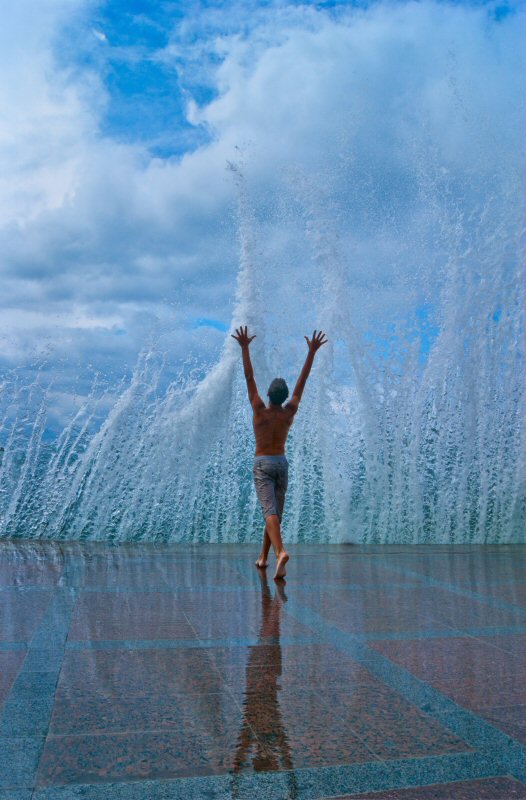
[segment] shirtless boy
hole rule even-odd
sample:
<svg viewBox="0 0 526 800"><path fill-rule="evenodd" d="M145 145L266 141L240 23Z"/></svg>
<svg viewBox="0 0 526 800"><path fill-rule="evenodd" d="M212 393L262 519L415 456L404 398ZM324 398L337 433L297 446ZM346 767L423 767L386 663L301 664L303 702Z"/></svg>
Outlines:
<svg viewBox="0 0 526 800"><path fill-rule="evenodd" d="M305 337L308 347L308 353L303 367L289 402L283 405L289 394L286 382L281 378L275 378L271 383L267 393L270 402L267 407L258 393L250 357L249 346L255 335L249 337L246 326L238 328L233 336L241 346L244 372L247 384L249 400L253 410L253 422L256 444L253 474L257 494L265 519L265 529L261 554L255 563L258 568L268 567L268 552L272 543L277 562L274 579L284 578L289 557L283 546L281 535L281 523L288 480L288 464L285 454L285 442L301 399L317 350L328 341L322 331L314 332L311 340Z"/></svg>

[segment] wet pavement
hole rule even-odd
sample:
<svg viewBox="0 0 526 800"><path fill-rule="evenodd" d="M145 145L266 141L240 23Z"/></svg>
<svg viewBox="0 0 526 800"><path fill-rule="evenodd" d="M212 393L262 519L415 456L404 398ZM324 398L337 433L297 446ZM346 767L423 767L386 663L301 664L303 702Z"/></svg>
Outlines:
<svg viewBox="0 0 526 800"><path fill-rule="evenodd" d="M276 582L253 566L258 548L248 545L146 545L62 544L0 541L0 799L5 800L106 800L179 800L367 798L371 800L526 800L526 546L292 546L286 582Z"/></svg>

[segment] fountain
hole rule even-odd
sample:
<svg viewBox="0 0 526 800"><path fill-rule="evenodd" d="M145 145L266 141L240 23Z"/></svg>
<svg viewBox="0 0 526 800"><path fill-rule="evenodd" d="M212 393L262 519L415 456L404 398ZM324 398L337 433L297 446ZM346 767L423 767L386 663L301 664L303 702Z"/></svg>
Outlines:
<svg viewBox="0 0 526 800"><path fill-rule="evenodd" d="M463 165L415 105L415 120L402 120L387 154L354 146L360 121L355 118L341 136L339 164L289 165L282 172L279 197L264 186L249 162L229 164L238 197L239 268L231 324L217 362L202 379L183 366L177 378L163 384L163 358L155 347L144 348L129 382L111 392L96 383L54 439L46 434L48 405L53 389L37 365L4 375L1 404L0 537L33 539L175 542L246 542L261 536L262 520L251 481L252 431L239 351L229 332L243 323L258 334L251 351L261 394L275 375L283 375L292 386L304 360L304 334L321 327L331 339L317 361L289 440L290 481L284 523L286 541L382 543L504 543L524 541L526 516L526 265L521 151L504 156L497 148L496 129L483 125L467 111L454 79L449 82L471 155Z"/></svg>

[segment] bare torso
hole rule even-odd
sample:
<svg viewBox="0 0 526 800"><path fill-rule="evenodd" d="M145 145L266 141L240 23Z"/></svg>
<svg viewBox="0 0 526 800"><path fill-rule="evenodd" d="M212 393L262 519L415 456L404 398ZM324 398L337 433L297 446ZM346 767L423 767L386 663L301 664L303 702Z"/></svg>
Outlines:
<svg viewBox="0 0 526 800"><path fill-rule="evenodd" d="M255 455L284 455L285 451L285 444L289 430L293 421L295 410L291 409L286 406L272 406L266 407L264 406L254 409L253 424L256 442L256 446Z"/></svg>
<svg viewBox="0 0 526 800"><path fill-rule="evenodd" d="M314 360L315 353L327 341L322 331L314 331L312 339L306 337L308 352L304 364L290 400L285 406L273 405L266 406L258 393L248 348L256 335L249 336L247 326L236 328L236 334L231 334L241 347L244 373L247 386L249 400L253 410L253 424L256 442L255 456L284 456L286 439L301 400L302 394ZM257 568L266 568L269 549L272 542L276 556L276 569L275 580L284 578L289 557L283 546L281 535L280 517L277 506L266 510L266 498L262 503L262 509L265 515L265 528L263 545L261 554L256 563ZM284 501L283 491L287 488L281 485L282 501ZM268 398L271 397L269 386Z"/></svg>

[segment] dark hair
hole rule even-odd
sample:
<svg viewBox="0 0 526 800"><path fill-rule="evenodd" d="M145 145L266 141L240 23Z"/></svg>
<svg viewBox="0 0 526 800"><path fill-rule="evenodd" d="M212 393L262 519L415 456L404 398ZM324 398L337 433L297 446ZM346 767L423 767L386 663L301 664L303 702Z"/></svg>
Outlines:
<svg viewBox="0 0 526 800"><path fill-rule="evenodd" d="M288 386L283 378L275 378L271 383L268 390L268 393L271 403L275 405L281 405L287 398L289 394Z"/></svg>

